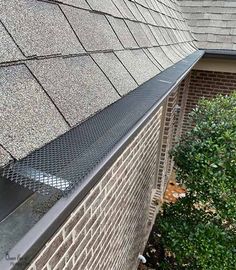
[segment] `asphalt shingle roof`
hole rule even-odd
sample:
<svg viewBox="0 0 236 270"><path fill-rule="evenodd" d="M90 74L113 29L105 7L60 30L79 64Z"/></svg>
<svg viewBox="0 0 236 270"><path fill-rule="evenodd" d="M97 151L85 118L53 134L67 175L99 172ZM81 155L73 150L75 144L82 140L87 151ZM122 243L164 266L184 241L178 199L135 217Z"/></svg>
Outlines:
<svg viewBox="0 0 236 270"><path fill-rule="evenodd" d="M154 48L148 48L149 51L155 59L159 62L161 66L165 69L171 66L173 63L163 51L161 47L155 47L157 48L152 47Z"/></svg>
<svg viewBox="0 0 236 270"><path fill-rule="evenodd" d="M179 4L173 0L86 0L47 0L0 0L0 105L1 109L0 120L1 125L0 146L0 165L7 164L10 158L21 158L60 135L98 111L104 108L163 70L196 50L192 36L181 12Z"/></svg>
<svg viewBox="0 0 236 270"><path fill-rule="evenodd" d="M107 18L110 24L115 32L117 36L124 48L137 48L139 47L130 31L125 22L126 21L120 18L115 18L111 16L107 16Z"/></svg>
<svg viewBox="0 0 236 270"><path fill-rule="evenodd" d="M19 59L23 59L24 57L23 55L10 36L7 32L4 27L0 21L0 62L14 61Z"/></svg>
<svg viewBox="0 0 236 270"><path fill-rule="evenodd" d="M127 21L127 25L135 39L139 46L140 47L152 47L151 42L148 38L143 29L141 26L141 23L137 22L129 21Z"/></svg>
<svg viewBox="0 0 236 270"><path fill-rule="evenodd" d="M1 20L15 41L26 56L37 56L57 54L72 54L84 52L83 48L73 32L66 19L63 15L59 7L50 3L33 1L31 0L10 0L6 1L0 0L0 16Z"/></svg>
<svg viewBox="0 0 236 270"><path fill-rule="evenodd" d="M203 1L195 0L179 0L186 19L195 37L197 42L197 47L205 49L223 49L236 50L236 0L219 1L221 0L201 0Z"/></svg>
<svg viewBox="0 0 236 270"><path fill-rule="evenodd" d="M137 7L136 3L132 2L134 1L129 1L127 0L125 1L128 7L134 16L135 20L139 21L140 22L145 22L145 19L144 18Z"/></svg>
<svg viewBox="0 0 236 270"><path fill-rule="evenodd" d="M96 53L98 54L93 54L92 56L95 61L103 71L110 80L119 93L120 95L124 95L136 88L138 85L130 74L122 64L114 53Z"/></svg>
<svg viewBox="0 0 236 270"><path fill-rule="evenodd" d="M89 12L89 11L77 9L70 7L66 6L62 6L62 9L65 13L75 32L79 38L81 42L87 51L108 50L113 50L111 49L117 50L122 49L122 46L113 30L109 24L109 23L104 15Z"/></svg>
<svg viewBox="0 0 236 270"><path fill-rule="evenodd" d="M142 84L150 78L154 77L155 75L159 73L159 70L146 55L143 50L128 50L124 51L120 51L116 52L116 54L120 60L134 78L138 83L138 84Z"/></svg>
<svg viewBox="0 0 236 270"><path fill-rule="evenodd" d="M86 0L59 0L61 1L54 0L50 0L48 1L56 2L60 2L64 4L67 4L72 6L86 9L90 9L90 7L87 3Z"/></svg>
<svg viewBox="0 0 236 270"><path fill-rule="evenodd" d="M62 133L67 131L69 127L63 118L42 88L24 64L0 68L0 72L1 100L0 104L1 118L1 125L0 142L14 157L18 159L23 157L30 151L41 146L45 142L53 139Z"/></svg>
<svg viewBox="0 0 236 270"><path fill-rule="evenodd" d="M78 124L79 122L93 114L101 108L103 108L116 101L119 97L116 91L108 80L90 56L80 56L82 57L60 58L51 58L51 59L31 61L28 65L32 72L38 79L47 92L70 124L72 126Z"/></svg>
<svg viewBox="0 0 236 270"><path fill-rule="evenodd" d="M141 24L140 23L141 27L149 40L152 46L158 46L159 44L155 36L151 30L149 25L145 24Z"/></svg>
<svg viewBox="0 0 236 270"><path fill-rule="evenodd" d="M129 18L127 19L135 20L135 18L133 14L129 8L128 8L127 4L127 0L115 0L113 1L116 6L120 12L122 14L123 18Z"/></svg>
<svg viewBox="0 0 236 270"><path fill-rule="evenodd" d="M121 15L121 14L117 8L114 4L112 0L105 0L101 1L95 0L87 0L87 1L93 10L105 13L112 15L116 17L120 17Z"/></svg>

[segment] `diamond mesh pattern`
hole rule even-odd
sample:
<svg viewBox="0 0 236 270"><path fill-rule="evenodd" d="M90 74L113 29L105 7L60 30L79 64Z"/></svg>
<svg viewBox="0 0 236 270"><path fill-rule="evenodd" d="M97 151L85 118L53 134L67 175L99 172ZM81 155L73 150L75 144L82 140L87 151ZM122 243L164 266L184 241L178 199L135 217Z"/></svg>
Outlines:
<svg viewBox="0 0 236 270"><path fill-rule="evenodd" d="M86 175L94 169L97 164L100 163L113 148L129 131L172 86L174 82L168 83L158 80L158 75L156 77L142 85L135 90L113 104L79 125L48 144L30 154L23 159L12 164L4 170L4 175L12 181L14 181L30 189L44 194L48 194L56 190L61 192L61 195L65 195L77 185L81 183ZM182 71L183 67L175 75L171 77L171 71L168 72L168 77L175 81ZM184 69L190 64L184 64ZM175 68L172 72L176 72Z"/></svg>
<svg viewBox="0 0 236 270"><path fill-rule="evenodd" d="M160 97L160 92L156 89L149 90L149 95L143 93L142 89L137 89L122 99L66 133L43 147L35 151L23 159L10 166L5 172L7 178L20 184L32 190L47 194L53 191L55 187L59 189L64 194L68 193L75 185L80 183L83 179L111 150L130 129L157 101Z"/></svg>

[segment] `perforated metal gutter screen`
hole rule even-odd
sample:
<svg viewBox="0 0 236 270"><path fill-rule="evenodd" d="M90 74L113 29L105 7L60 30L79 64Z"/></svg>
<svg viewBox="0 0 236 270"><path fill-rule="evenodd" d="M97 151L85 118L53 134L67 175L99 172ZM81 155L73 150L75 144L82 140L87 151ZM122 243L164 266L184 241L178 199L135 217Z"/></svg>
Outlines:
<svg viewBox="0 0 236 270"><path fill-rule="evenodd" d="M59 190L61 195L65 195L76 186L81 184L83 180L91 171L91 170L105 158L113 148L135 125L176 83L183 73L191 67L195 61L201 57L203 53L199 50L142 85L126 96L78 126L72 129L63 135L19 161L9 166L4 172L7 178L20 184L30 189L44 194L48 194L56 189Z"/></svg>

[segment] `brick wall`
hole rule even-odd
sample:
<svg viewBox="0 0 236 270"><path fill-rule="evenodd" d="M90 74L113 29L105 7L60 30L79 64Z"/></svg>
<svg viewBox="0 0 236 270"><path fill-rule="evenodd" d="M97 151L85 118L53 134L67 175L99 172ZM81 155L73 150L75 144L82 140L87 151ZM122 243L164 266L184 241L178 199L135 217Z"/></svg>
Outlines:
<svg viewBox="0 0 236 270"><path fill-rule="evenodd" d="M164 119L164 123L162 140L161 149L158 168L158 175L157 188L159 191L159 197L162 197L163 194L167 183L168 177L170 174L172 169L173 163L169 156L169 150L171 149L173 140L175 140L175 124L178 120L176 117L175 109L178 101L179 93L179 88L178 86L171 94L167 99L166 104L166 109Z"/></svg>
<svg viewBox="0 0 236 270"><path fill-rule="evenodd" d="M33 270L65 269L72 270L128 270L137 269L137 257L139 253L142 253L147 235L147 226L152 190L154 186L154 178L156 167L156 157L158 150L158 146L162 112L162 106L147 124L134 139L97 184L77 207L65 223L39 253L28 269Z"/></svg>
<svg viewBox="0 0 236 270"><path fill-rule="evenodd" d="M195 107L198 101L201 97L212 98L216 96L217 94L221 94L225 95L230 93L234 90L236 90L236 73L218 72L210 71L196 70L192 70L190 82L188 92L186 105L185 112L185 116L183 122L183 133L190 128L188 117L189 112ZM184 82L182 82L181 87L183 91ZM181 96L178 103L181 104Z"/></svg>

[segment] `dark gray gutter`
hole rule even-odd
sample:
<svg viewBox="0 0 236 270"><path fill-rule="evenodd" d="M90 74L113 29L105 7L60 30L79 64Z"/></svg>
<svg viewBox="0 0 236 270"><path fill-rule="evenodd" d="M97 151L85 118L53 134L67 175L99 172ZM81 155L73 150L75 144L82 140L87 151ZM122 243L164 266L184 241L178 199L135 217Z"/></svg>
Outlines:
<svg viewBox="0 0 236 270"><path fill-rule="evenodd" d="M63 223L70 214L83 199L93 186L99 181L101 177L114 161L151 117L166 98L172 91L186 76L203 55L205 51L197 51L164 71L140 86L129 95L122 98L119 102L125 102L126 99L131 99L133 95L143 95L143 97L147 96L152 93L155 93L156 99L153 105L146 112L128 131L114 146L98 164L91 170L89 174L85 176L82 182L67 196L60 199L42 218L12 249L9 253L11 257L16 257L20 254L20 261L14 265L11 265L11 261L4 259L0 262L0 269L8 270L13 269L25 269L32 259ZM104 110L110 110L107 112L111 112L116 103Z"/></svg>
<svg viewBox="0 0 236 270"><path fill-rule="evenodd" d="M232 59L236 59L236 50L217 49L205 49L204 52L205 50L204 58L217 58Z"/></svg>

